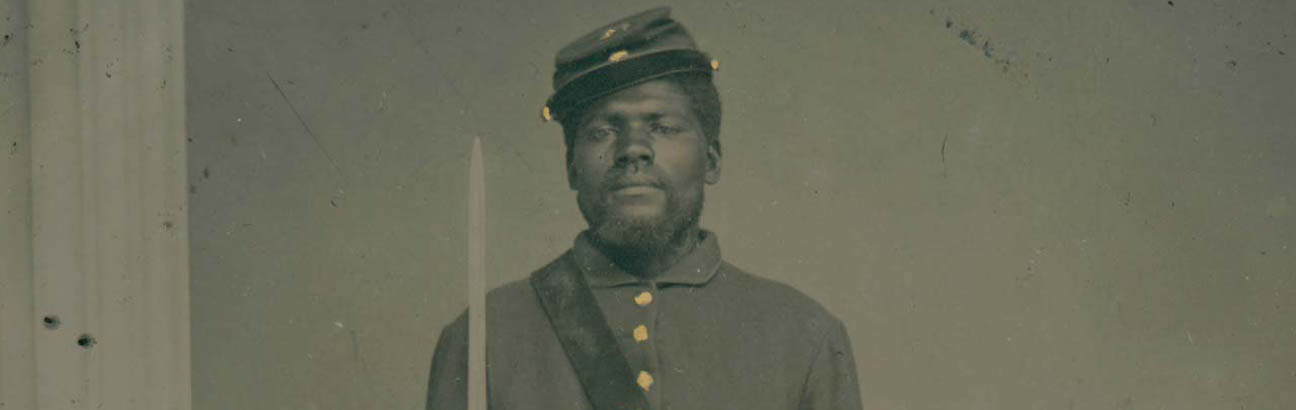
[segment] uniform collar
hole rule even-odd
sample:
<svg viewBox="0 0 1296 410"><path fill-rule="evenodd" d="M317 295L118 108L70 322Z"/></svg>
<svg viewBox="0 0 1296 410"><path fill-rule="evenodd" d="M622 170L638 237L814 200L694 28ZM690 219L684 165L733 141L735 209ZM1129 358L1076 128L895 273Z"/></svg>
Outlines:
<svg viewBox="0 0 1296 410"><path fill-rule="evenodd" d="M674 266L660 275L650 280L645 280L622 270L594 246L588 236L588 230L577 236L572 251L572 259L578 267L591 287L603 288L638 284L646 282L654 282L665 285L685 285L698 286L705 285L716 273L721 261L718 239L714 233L700 229L698 245Z"/></svg>

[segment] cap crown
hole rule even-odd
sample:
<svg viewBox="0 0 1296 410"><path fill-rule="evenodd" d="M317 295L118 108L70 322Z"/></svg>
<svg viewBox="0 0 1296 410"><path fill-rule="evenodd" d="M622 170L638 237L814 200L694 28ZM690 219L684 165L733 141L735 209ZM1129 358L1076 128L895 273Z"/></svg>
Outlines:
<svg viewBox="0 0 1296 410"><path fill-rule="evenodd" d="M555 71L553 77L554 94L550 98L543 112L546 120L561 116L572 108L609 93L649 80L678 72L693 71L710 72L715 65L710 58L698 50L695 42L682 25L670 17L670 7L658 7L613 22L580 37L561 49L555 57Z"/></svg>

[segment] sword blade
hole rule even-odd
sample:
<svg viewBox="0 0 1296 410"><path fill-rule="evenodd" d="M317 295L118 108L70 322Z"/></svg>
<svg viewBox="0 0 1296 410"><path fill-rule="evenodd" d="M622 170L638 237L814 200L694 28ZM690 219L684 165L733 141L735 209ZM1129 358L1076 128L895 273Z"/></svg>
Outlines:
<svg viewBox="0 0 1296 410"><path fill-rule="evenodd" d="M468 317L469 321L468 384L468 410L486 410L486 351L485 263L484 259L486 239L485 212L485 186L481 142L478 136L474 141L469 172L468 217L468 284L469 300Z"/></svg>

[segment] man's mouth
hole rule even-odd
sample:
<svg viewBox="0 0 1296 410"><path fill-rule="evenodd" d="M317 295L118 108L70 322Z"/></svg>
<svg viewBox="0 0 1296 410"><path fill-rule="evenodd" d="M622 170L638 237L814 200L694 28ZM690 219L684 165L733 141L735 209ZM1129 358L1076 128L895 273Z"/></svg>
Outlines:
<svg viewBox="0 0 1296 410"><path fill-rule="evenodd" d="M648 177L626 177L615 180L611 185L609 191L614 192L628 191L635 192L649 192L653 190L663 190L660 182L654 178Z"/></svg>
<svg viewBox="0 0 1296 410"><path fill-rule="evenodd" d="M660 188L650 185L629 185L613 189L612 193L622 196L630 196L647 195L652 193L661 191Z"/></svg>
<svg viewBox="0 0 1296 410"><path fill-rule="evenodd" d="M639 175L627 176L615 179L609 186L608 191L611 197L623 204L636 204L652 202L664 192L663 186L658 179L649 176Z"/></svg>

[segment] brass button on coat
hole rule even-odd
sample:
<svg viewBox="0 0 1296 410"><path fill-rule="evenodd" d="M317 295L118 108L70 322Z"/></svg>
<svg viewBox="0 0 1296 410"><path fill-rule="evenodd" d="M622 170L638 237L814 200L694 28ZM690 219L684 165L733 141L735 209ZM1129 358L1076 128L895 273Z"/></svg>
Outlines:
<svg viewBox="0 0 1296 410"><path fill-rule="evenodd" d="M645 371L640 371L637 381L638 385L646 392L650 390L650 386L654 383L654 379L649 373Z"/></svg>
<svg viewBox="0 0 1296 410"><path fill-rule="evenodd" d="M640 306L645 306L649 304L653 301L653 297L650 292L644 291L634 298L635 303Z"/></svg>
<svg viewBox="0 0 1296 410"><path fill-rule="evenodd" d="M648 331L645 325L638 325L633 331L633 337L636 342L645 342L648 338Z"/></svg>

